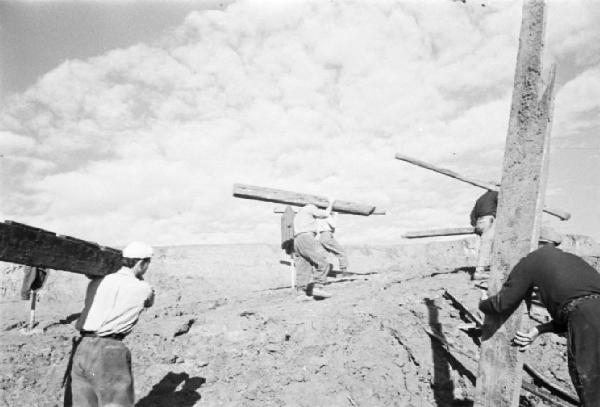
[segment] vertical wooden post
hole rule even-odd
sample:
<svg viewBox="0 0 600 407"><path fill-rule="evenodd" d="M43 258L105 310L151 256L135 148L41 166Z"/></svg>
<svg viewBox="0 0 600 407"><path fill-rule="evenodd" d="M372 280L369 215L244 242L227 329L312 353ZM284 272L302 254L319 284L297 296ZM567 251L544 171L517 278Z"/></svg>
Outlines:
<svg viewBox="0 0 600 407"><path fill-rule="evenodd" d="M293 221L294 221L295 214L293 210L290 206L287 206L281 217L281 247L288 255L290 259L291 281L291 285L292 289L295 289L296 281L296 272L293 255L294 251L293 247L294 235Z"/></svg>
<svg viewBox="0 0 600 407"><path fill-rule="evenodd" d="M28 325L29 330L33 329L35 325L35 313L36 307L37 293L35 290L31 290L30 312L29 324Z"/></svg>
<svg viewBox="0 0 600 407"><path fill-rule="evenodd" d="M555 70L551 69L551 77L545 92L540 99L542 84L541 80L543 43L545 24L545 5L543 0L524 0L522 21L514 87L505 152L491 264L490 278L488 283L490 295L497 293L510 271L519 260L537 247L547 174L547 163L552 112ZM491 407L518 406L522 377L522 362L520 352L511 343L515 333L520 327L523 310L523 304L509 318L496 316L485 317L474 405Z"/></svg>

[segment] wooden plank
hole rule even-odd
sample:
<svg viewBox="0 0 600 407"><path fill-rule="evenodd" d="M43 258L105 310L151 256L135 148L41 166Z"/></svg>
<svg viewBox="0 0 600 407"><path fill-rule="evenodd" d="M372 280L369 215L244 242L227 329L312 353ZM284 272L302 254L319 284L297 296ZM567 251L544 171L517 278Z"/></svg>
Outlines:
<svg viewBox="0 0 600 407"><path fill-rule="evenodd" d="M323 208L327 208L329 203L327 198L313 195L289 191L242 184L234 184L233 191L233 196L239 198L279 203L297 206L303 206L309 204L313 204L318 207ZM375 206L366 205L347 201L336 200L333 206L333 210L340 213L344 213L367 216L372 214L376 210Z"/></svg>
<svg viewBox="0 0 600 407"><path fill-rule="evenodd" d="M500 191L492 256L490 277L488 281L490 295L497 293L510 271L520 259L536 248L539 235L547 175L547 163L553 102L555 70L553 68L550 83L540 99L543 42L545 23L545 4L543 0L524 0L519 49L517 59L514 88L503 164L502 187ZM524 308L522 303L510 316L486 316L483 327L481 351L474 406L503 407L518 407L522 376L522 353L510 343L520 326Z"/></svg>
<svg viewBox="0 0 600 407"><path fill-rule="evenodd" d="M451 170L439 167L411 157L397 153L395 156L396 159L416 165L450 177L487 190L495 191L499 191L500 184L482 181L459 174ZM545 206L543 210L547 213L557 217L562 220L566 220L570 219L571 215L569 212L559 209Z"/></svg>
<svg viewBox="0 0 600 407"><path fill-rule="evenodd" d="M376 208L371 215L385 215L386 213L386 211L381 209ZM277 207L276 206L273 210L273 213L277 214L281 214L285 212L285 208ZM297 210L292 208L292 209L296 214Z"/></svg>
<svg viewBox="0 0 600 407"><path fill-rule="evenodd" d="M294 230L293 223L295 215L293 209L289 206L287 206L281 218L281 248L286 251L287 254L291 254L293 252Z"/></svg>
<svg viewBox="0 0 600 407"><path fill-rule="evenodd" d="M455 172L451 170L439 167L434 165L415 158L410 157L396 152L395 157L396 159L410 163L423 168L428 169L433 171L447 176L464 182L469 184L489 190L496 191L498 190L500 185L492 182L487 182L478 180L470 177L464 176Z"/></svg>
<svg viewBox="0 0 600 407"><path fill-rule="evenodd" d="M458 309L464 314L469 317L470 320L479 326L481 326L483 322L475 313L473 313L467 308L454 296L447 290L444 290L444 297L451 301L453 306Z"/></svg>
<svg viewBox="0 0 600 407"><path fill-rule="evenodd" d="M95 243L66 236L59 236L52 232L11 221L0 222L0 261L65 271L96 276L101 276L115 272L120 268L122 255L121 251L108 247L103 247Z"/></svg>
<svg viewBox="0 0 600 407"><path fill-rule="evenodd" d="M411 239L416 238L422 238L438 236L448 236L470 234L475 234L475 227L463 227L461 228L445 228L428 230L420 231L409 231L402 235L403 238Z"/></svg>

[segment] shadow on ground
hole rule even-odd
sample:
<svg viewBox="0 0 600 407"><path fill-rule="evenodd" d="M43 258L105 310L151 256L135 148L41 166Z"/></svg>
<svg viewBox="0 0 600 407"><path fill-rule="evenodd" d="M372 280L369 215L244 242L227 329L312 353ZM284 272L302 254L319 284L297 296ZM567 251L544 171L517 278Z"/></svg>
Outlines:
<svg viewBox="0 0 600 407"><path fill-rule="evenodd" d="M207 380L202 377L190 377L186 372L180 373L168 372L160 382L153 386L152 390L144 397L136 403L136 407L166 407L171 406L186 407L190 407L200 400L201 396L196 390L202 386Z"/></svg>

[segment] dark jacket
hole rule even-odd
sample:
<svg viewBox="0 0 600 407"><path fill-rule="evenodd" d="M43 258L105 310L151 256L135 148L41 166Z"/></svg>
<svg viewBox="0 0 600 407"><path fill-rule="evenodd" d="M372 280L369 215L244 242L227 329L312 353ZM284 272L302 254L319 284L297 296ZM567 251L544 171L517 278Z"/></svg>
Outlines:
<svg viewBox="0 0 600 407"><path fill-rule="evenodd" d="M486 314L501 314L514 310L523 299L529 298L535 285L539 290L540 299L554 320L555 333L566 330L566 321L561 313L562 307L568 302L576 298L592 294L600 294L600 274L590 265L578 256L564 252L552 245L548 245L535 250L525 257L513 268L499 293L480 302L479 309Z"/></svg>
<svg viewBox="0 0 600 407"><path fill-rule="evenodd" d="M472 210L470 215L471 225L474 227L478 218L487 215L491 215L496 216L496 213L498 201L498 191L488 191L480 196L477 200Z"/></svg>

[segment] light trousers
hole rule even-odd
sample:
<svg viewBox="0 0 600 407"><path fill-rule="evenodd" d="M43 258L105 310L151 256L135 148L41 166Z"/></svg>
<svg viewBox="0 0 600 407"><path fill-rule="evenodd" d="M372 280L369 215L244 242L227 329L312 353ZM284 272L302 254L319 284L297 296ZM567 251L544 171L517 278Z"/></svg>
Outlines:
<svg viewBox="0 0 600 407"><path fill-rule="evenodd" d="M475 233L481 236L476 269L477 270L482 270L485 268L490 266L491 255L492 251L492 246L495 230L495 217L492 215L485 215L477 219L475 227Z"/></svg>
<svg viewBox="0 0 600 407"><path fill-rule="evenodd" d="M340 270L345 271L348 267L348 259L345 250L335 238L333 233L329 231L323 231L319 233L319 241L326 250L332 253L337 257L339 264Z"/></svg>
<svg viewBox="0 0 600 407"><path fill-rule="evenodd" d="M321 243L316 239L314 234L310 233L301 233L294 238L294 248L296 255L294 256L297 278L297 285L300 289L311 283L321 284L327 282L326 278L331 266L327 257L327 252Z"/></svg>
<svg viewBox="0 0 600 407"><path fill-rule="evenodd" d="M65 407L134 407L134 386L131 365L131 353L121 340L98 337L83 337L76 349L73 358L71 373L70 386L67 386L65 397Z"/></svg>

